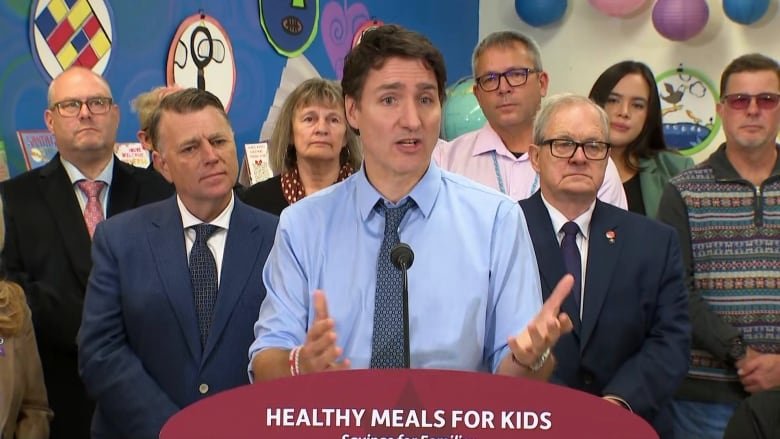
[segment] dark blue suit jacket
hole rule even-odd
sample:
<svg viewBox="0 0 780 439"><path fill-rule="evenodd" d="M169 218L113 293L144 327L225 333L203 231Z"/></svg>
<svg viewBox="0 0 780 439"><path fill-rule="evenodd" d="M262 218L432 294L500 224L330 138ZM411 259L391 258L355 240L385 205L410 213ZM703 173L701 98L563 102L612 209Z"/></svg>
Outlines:
<svg viewBox="0 0 780 439"><path fill-rule="evenodd" d="M137 209L102 222L94 234L93 267L88 284L82 324L79 333L79 369L89 394L98 402L92 426L92 438L156 438L167 419L182 408L214 393L248 383L248 348L253 340L253 329L265 291L260 275L273 241L278 218L245 205L236 198L227 234L213 323L205 347L201 347L181 217L175 197Z"/></svg>
<svg viewBox="0 0 780 439"><path fill-rule="evenodd" d="M615 395L627 401L633 411L651 423L663 438L671 434L671 422L668 411L668 404L687 371L690 346L690 326L679 245L674 229L643 216L637 215L596 200L590 226L582 318L580 322L573 297L567 297L561 309L573 319L574 331L560 338L554 349L557 362L552 381L596 395ZM557 283L565 273L564 262L548 211L538 192L530 198L520 201L528 224L538 263L544 299L548 298ZM609 231L615 234L613 243L606 237Z"/></svg>
<svg viewBox="0 0 780 439"><path fill-rule="evenodd" d="M4 182L0 186L4 202L6 229L3 263L10 279L19 283L24 289L31 309L50 406L56 413L51 425L51 439L88 438L95 404L89 399L78 372L76 337L81 322L85 291L92 263L90 256L91 242L80 206L71 182L58 153L49 163ZM114 158L112 181L109 191L106 212L109 218L139 206L166 199L173 194L173 187L155 171L133 167Z"/></svg>

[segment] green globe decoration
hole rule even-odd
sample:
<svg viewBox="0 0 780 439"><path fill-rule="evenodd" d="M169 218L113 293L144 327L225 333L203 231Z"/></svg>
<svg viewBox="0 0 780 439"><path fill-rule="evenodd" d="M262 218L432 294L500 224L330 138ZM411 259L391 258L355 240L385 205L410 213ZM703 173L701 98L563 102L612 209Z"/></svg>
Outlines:
<svg viewBox="0 0 780 439"><path fill-rule="evenodd" d="M445 140L449 141L465 133L479 129L484 126L486 119L473 93L474 81L472 77L466 77L459 80L454 84L447 88L446 93L447 97L443 109L442 136Z"/></svg>

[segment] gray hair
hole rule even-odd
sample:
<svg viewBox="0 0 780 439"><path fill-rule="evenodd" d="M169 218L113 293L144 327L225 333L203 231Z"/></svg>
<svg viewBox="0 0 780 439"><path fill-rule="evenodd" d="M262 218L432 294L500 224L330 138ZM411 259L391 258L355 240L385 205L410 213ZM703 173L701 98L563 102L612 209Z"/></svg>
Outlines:
<svg viewBox="0 0 780 439"><path fill-rule="evenodd" d="M547 98L543 103L534 120L533 135L533 141L535 145L541 145L545 139L544 135L551 118L559 109L567 106L582 105L588 106L592 108L597 112L605 139L608 141L609 137L609 119L604 109L587 97L570 93L561 93Z"/></svg>
<svg viewBox="0 0 780 439"><path fill-rule="evenodd" d="M349 126L344 113L344 101L341 86L336 82L320 78L310 78L297 86L284 101L269 141L269 160L271 169L275 174L279 174L290 171L297 166L297 157L293 143L293 122L296 111L310 105L321 105L335 109L342 113L346 130L344 137L347 145L340 151L340 166L348 162L354 170L358 170L362 163L362 146L356 134Z"/></svg>
<svg viewBox="0 0 780 439"><path fill-rule="evenodd" d="M485 37L475 48L472 55L472 75L476 78L476 69L479 58L487 49L496 47L509 48L515 44L520 44L526 47L532 56L533 68L540 71L543 70L540 48L534 39L524 34L516 31L508 30L494 32Z"/></svg>

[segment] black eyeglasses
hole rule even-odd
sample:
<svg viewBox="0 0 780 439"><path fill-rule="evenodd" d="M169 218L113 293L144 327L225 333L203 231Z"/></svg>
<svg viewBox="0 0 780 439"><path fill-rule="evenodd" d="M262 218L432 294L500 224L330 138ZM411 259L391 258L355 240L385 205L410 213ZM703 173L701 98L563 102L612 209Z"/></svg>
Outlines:
<svg viewBox="0 0 780 439"><path fill-rule="evenodd" d="M500 86L500 79L503 77L510 86L515 87L522 86L527 82L529 74L541 72L541 70L529 68L520 68L516 69L511 69L501 73L495 73L493 72L485 74L476 78L475 81L484 92L491 92L497 90Z"/></svg>
<svg viewBox="0 0 780 439"><path fill-rule="evenodd" d="M92 98L89 98L85 101L77 100L76 99L63 101L53 104L51 108L56 108L60 116L65 117L76 117L80 112L83 105L86 105L91 114L98 115L107 113L110 109L113 103L112 98L104 97L96 97Z"/></svg>
<svg viewBox="0 0 780 439"><path fill-rule="evenodd" d="M755 99L758 108L764 110L772 110L776 108L780 102L780 94L770 93L761 93L756 95L746 94L732 94L723 96L722 101L726 103L731 109L738 110L743 110L748 108L752 100Z"/></svg>
<svg viewBox="0 0 780 439"><path fill-rule="evenodd" d="M578 148L582 148L585 157L590 160L603 160L607 158L611 144L607 142L597 141L591 141L579 142L569 139L548 139L540 143L549 145L551 153L554 157L569 159L574 156Z"/></svg>

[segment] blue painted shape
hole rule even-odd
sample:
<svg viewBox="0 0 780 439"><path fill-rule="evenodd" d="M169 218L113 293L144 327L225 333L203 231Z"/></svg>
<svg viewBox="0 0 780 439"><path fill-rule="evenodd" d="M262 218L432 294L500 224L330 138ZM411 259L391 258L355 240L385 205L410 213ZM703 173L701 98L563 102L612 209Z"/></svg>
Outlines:
<svg viewBox="0 0 780 439"><path fill-rule="evenodd" d="M313 41L317 31L319 18L319 0L288 0L284 1L278 0L259 0L261 25L269 42L277 52L288 57L294 57L305 51Z"/></svg>

